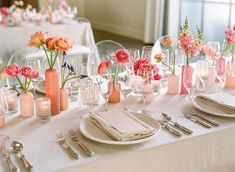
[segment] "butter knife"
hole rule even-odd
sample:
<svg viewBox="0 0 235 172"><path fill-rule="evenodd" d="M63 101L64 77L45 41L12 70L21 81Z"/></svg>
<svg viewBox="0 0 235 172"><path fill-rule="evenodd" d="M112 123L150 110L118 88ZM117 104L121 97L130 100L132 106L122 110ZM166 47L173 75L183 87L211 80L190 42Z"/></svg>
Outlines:
<svg viewBox="0 0 235 172"><path fill-rule="evenodd" d="M195 112L189 112L189 114L196 116L206 121L215 126L219 126L220 125L219 122L216 121L212 119L205 116L199 114Z"/></svg>
<svg viewBox="0 0 235 172"><path fill-rule="evenodd" d="M168 131L172 134L174 134L176 136L180 137L184 134L182 132L174 128L170 125L160 120L157 121L162 125L160 126L162 126Z"/></svg>
<svg viewBox="0 0 235 172"><path fill-rule="evenodd" d="M6 147L4 143L2 142L0 142L0 152L3 156L4 158L7 162L9 166L11 172L18 172L21 170L15 166L10 157L10 156L9 152L8 152Z"/></svg>
<svg viewBox="0 0 235 172"><path fill-rule="evenodd" d="M188 114L186 115L185 116L185 117L192 121L201 125L207 128L211 128L212 126L209 124L197 118L196 118L193 116L189 114Z"/></svg>

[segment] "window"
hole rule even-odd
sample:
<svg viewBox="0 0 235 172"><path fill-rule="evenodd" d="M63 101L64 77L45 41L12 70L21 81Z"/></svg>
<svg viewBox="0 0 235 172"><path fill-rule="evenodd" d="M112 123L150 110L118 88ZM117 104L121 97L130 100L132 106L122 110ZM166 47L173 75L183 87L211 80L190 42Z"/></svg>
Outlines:
<svg viewBox="0 0 235 172"><path fill-rule="evenodd" d="M235 22L235 0L181 0L180 3L179 17L180 16L179 24L182 24L186 16L188 16L189 22L190 27L193 34L196 34L196 26L197 24L202 31L203 31L204 35L205 42L208 41L218 41L222 42L225 36L224 34L224 30L229 27L232 27Z"/></svg>

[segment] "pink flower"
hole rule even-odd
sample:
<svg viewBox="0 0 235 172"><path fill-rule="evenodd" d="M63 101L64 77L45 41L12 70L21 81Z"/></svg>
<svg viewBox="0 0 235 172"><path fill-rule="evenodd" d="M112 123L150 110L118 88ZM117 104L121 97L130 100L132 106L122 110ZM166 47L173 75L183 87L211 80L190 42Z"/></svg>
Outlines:
<svg viewBox="0 0 235 172"><path fill-rule="evenodd" d="M32 70L31 73L31 78L38 78L39 76L39 72L36 70Z"/></svg>
<svg viewBox="0 0 235 172"><path fill-rule="evenodd" d="M207 44L202 47L204 48L202 48L204 53L208 56L212 58L216 58L218 53L217 53L216 49L215 49L209 44Z"/></svg>
<svg viewBox="0 0 235 172"><path fill-rule="evenodd" d="M13 76L11 77L17 76L20 71L20 69L16 63L9 65L6 67L6 71L8 75Z"/></svg>
<svg viewBox="0 0 235 172"><path fill-rule="evenodd" d="M139 68L137 73L139 76L146 77L145 74L148 73L149 75L156 76L154 75L158 74L159 70L156 66L155 64L148 63L146 64L141 64Z"/></svg>
<svg viewBox="0 0 235 172"><path fill-rule="evenodd" d="M5 67L1 70L0 75L0 80L3 79L9 78L11 76L7 74L7 68Z"/></svg>
<svg viewBox="0 0 235 172"><path fill-rule="evenodd" d="M130 55L129 54L126 50L122 49L119 49L119 51L118 49L112 57L117 63L122 64L128 63L130 59Z"/></svg>
<svg viewBox="0 0 235 172"><path fill-rule="evenodd" d="M110 67L110 61L108 60L104 60L103 63L102 61L98 67L98 74L102 76L104 75L106 70Z"/></svg>
<svg viewBox="0 0 235 172"><path fill-rule="evenodd" d="M226 38L227 42L230 44L232 44L234 40L233 39L235 32L235 31L234 31L231 29L227 29L225 30Z"/></svg>
<svg viewBox="0 0 235 172"><path fill-rule="evenodd" d="M162 76L161 74L157 74L154 76L154 80L159 80L163 77Z"/></svg>
<svg viewBox="0 0 235 172"><path fill-rule="evenodd" d="M30 66L23 66L20 71L22 73L20 74L27 78L31 78L33 68Z"/></svg>
<svg viewBox="0 0 235 172"><path fill-rule="evenodd" d="M137 71L142 64L148 64L149 63L148 59L144 58L142 58L134 62L134 73L137 74Z"/></svg>
<svg viewBox="0 0 235 172"><path fill-rule="evenodd" d="M1 7L3 8L0 8L0 12L5 16L6 16L10 15L10 11L9 8L5 7Z"/></svg>

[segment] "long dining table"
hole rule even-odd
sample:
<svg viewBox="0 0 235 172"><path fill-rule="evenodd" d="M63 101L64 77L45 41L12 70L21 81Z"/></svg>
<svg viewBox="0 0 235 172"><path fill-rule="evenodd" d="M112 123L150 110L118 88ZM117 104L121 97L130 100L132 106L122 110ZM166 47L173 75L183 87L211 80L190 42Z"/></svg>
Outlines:
<svg viewBox="0 0 235 172"><path fill-rule="evenodd" d="M152 102L147 104L147 108L151 113L153 118L160 120L160 112L164 112L170 114L173 120L193 130L193 134L189 135L185 134L181 137L177 137L167 132L164 128L154 137L150 140L143 143L128 145L113 145L96 142L88 139L80 133L79 125L84 115L88 111L86 107L80 106L79 102L75 102L71 103L69 109L56 116L52 116L48 123L42 123L37 120L35 116L30 118L22 118L18 113L7 116L7 123L5 127L0 129L0 134L8 136L10 139L5 143L9 148L11 141L16 140L20 142L24 145L24 153L34 166L34 172L46 172L50 171L65 172L135 172L174 172L178 171L183 172L231 172L235 171L235 118L216 117L212 115L206 114L209 117L220 122L220 126L207 129L185 118L183 112L185 108L192 108L191 102L185 99L183 95L166 95L166 90L162 89ZM68 129L74 129L78 133L81 140L91 149L96 153L93 157L82 156L79 160L73 160L69 158L65 151L61 148L56 139L56 133L63 133L68 142L75 150L79 150L73 142L69 138ZM135 95L130 95L125 103L130 110L139 110L143 107L139 97ZM7 162L0 159L0 172L8 171ZM109 104L108 109L120 109L123 105L119 103L117 104ZM104 100L100 97L100 105L93 110L98 112L103 105ZM21 164L16 161L16 157L12 152L11 156L15 163L23 170ZM231 92L235 90L224 90L227 92Z"/></svg>

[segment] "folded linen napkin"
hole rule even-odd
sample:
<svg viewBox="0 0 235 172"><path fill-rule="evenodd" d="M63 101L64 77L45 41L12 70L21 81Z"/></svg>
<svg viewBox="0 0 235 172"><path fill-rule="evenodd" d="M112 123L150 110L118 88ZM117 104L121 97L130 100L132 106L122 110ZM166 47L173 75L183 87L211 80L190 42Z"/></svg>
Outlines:
<svg viewBox="0 0 235 172"><path fill-rule="evenodd" d="M202 95L196 97L198 101L199 101L204 104L213 108L215 108L220 111L224 113L230 114L234 114L235 116L235 96L232 95L227 93L221 92L216 92L218 93L214 93Z"/></svg>
<svg viewBox="0 0 235 172"><path fill-rule="evenodd" d="M148 137L154 134L156 131L155 129L131 114L118 110L112 110L107 112L97 113L90 116L90 117L93 123L97 126L110 137L114 140L119 141L125 141L136 140Z"/></svg>

